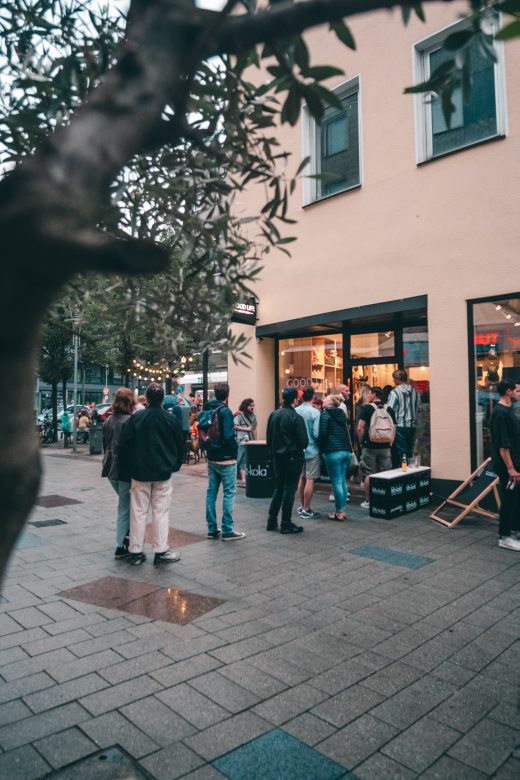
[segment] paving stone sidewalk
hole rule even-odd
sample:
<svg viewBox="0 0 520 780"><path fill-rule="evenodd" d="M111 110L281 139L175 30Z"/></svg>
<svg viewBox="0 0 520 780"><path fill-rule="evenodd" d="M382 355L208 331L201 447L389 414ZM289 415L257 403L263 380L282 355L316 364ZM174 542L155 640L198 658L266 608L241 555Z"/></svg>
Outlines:
<svg viewBox="0 0 520 780"><path fill-rule="evenodd" d="M136 772L160 780L217 780L306 780L361 779L518 780L520 776L520 554L498 549L496 525L484 520L468 521L452 530L433 524L425 510L391 521L371 519L353 496L346 524L321 519L305 521L305 533L294 537L265 532L267 500L246 499L243 490L237 494L235 524L248 538L233 545L182 535L181 562L165 568L152 567L151 547L146 562L136 568L114 558L116 495L100 475L99 457L48 449L43 452L44 474L41 496L57 496L80 503L36 507L30 521L60 520L60 524L27 527L12 558L0 602L0 780L36 780L109 747L119 745L136 763ZM176 475L170 527L204 537L205 466L191 464ZM112 609L59 594L101 580ZM136 608L162 593L165 620L157 620ZM209 606L198 597L219 599L217 607L191 620L191 604ZM325 514L330 506L324 493L317 495L314 508ZM186 623L172 622L169 616L182 614Z"/></svg>

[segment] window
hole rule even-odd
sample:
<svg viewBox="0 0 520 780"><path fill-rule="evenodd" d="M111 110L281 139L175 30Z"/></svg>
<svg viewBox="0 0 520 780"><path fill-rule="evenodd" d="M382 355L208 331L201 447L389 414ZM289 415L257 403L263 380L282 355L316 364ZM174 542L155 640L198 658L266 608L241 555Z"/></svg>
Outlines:
<svg viewBox="0 0 520 780"><path fill-rule="evenodd" d="M285 339L279 341L279 388L281 393L285 387L293 387L301 392L308 387L313 387L318 397L322 397L328 394L338 384L343 383L343 347L341 334L334 334L327 336Z"/></svg>
<svg viewBox="0 0 520 780"><path fill-rule="evenodd" d="M491 441L489 425L491 413L499 398L496 388L497 383L502 379L508 379L520 384L520 298L512 297L470 304L473 332L472 337L474 369L474 433L476 468L491 454ZM520 417L520 408L515 406L515 413Z"/></svg>
<svg viewBox="0 0 520 780"><path fill-rule="evenodd" d="M452 103L454 107L449 128L445 120L440 99L436 95L420 94L415 97L418 162L422 162L494 137L503 136L506 131L505 95L503 49L501 44L495 43L496 63L485 53L476 37L472 37L464 48L469 59L471 70L471 93L468 101L463 101L462 87L456 86L452 94ZM456 57L456 52L442 50L443 40L454 32L464 29L465 23L452 26L415 46L415 70L417 83L427 80L433 72L445 62ZM493 25L498 26L497 20Z"/></svg>
<svg viewBox="0 0 520 780"><path fill-rule="evenodd" d="M357 78L335 90L342 103L342 109L329 107L325 111L320 125L315 121L305 106L303 124L304 136L303 140L304 156L311 158L307 171L308 177L304 179L304 205L308 204L346 190L359 186L361 182L360 167L359 82ZM317 175L323 178L308 178Z"/></svg>

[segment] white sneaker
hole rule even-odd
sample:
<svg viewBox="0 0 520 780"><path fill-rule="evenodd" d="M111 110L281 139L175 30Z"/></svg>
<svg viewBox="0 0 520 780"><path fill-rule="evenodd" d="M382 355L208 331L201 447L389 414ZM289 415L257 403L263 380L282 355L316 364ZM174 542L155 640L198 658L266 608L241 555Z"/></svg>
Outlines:
<svg viewBox="0 0 520 780"><path fill-rule="evenodd" d="M368 500L363 500L365 501L361 502L360 507L364 509L368 509L370 508L370 504Z"/></svg>
<svg viewBox="0 0 520 780"><path fill-rule="evenodd" d="M516 539L511 536L507 537L503 537L499 538L498 546L501 548L507 549L515 551L520 551L520 540Z"/></svg>

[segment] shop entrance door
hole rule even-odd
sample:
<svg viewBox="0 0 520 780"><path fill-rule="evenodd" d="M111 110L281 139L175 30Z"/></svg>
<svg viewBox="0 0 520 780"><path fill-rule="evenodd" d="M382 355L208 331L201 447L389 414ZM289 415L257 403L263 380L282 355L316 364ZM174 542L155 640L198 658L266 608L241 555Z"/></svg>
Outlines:
<svg viewBox="0 0 520 780"><path fill-rule="evenodd" d="M387 390L387 395L394 385L392 377L392 373L399 368L397 363L375 363L373 364L364 364L354 365L351 367L352 409L352 419L357 421L358 411L363 404L368 403L364 390L365 387L370 387L377 386Z"/></svg>

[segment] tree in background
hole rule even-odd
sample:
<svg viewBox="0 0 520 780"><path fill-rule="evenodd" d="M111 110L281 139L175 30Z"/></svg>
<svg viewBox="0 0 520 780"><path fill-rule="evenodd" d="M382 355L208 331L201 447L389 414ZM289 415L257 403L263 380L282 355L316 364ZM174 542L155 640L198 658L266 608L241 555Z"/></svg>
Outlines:
<svg viewBox="0 0 520 780"><path fill-rule="evenodd" d="M51 385L51 400L53 441L57 440L58 425L57 406L57 392L59 383L62 382L63 404L66 405L66 390L67 380L72 376L73 366L72 329L71 322L66 322L60 317L51 317L44 326L40 347L39 374L42 380Z"/></svg>
<svg viewBox="0 0 520 780"><path fill-rule="evenodd" d="M221 11L202 10L189 0L132 0L126 16L74 0L0 0L0 69L4 89L0 104L0 141L6 175L0 185L0 225L4 265L0 298L0 392L11 413L0 417L0 572L39 490L40 465L32 418L33 377L44 314L66 284L79 274L102 273L115 282L135 321L150 316L153 330L175 355L186 328L187 312L197 309L202 337L211 343L216 323L228 318L234 301L248 292L263 257L274 246L284 251L291 238L283 235L288 196L296 184L285 168L288 156L277 144L277 122L296 123L303 100L318 121L327 104L337 105L337 98L321 83L342 72L331 65L312 65L302 32L324 22L347 47L356 45L342 18L400 6L406 22L412 12L423 18L423 5L411 0L313 0L256 5L255 0L228 0ZM417 89L441 93L447 119L453 111L451 93L458 84L469 90L464 47L475 36L485 49L491 42L484 23L491 8L519 16L519 0L468 0L470 26L463 36L449 36L447 43L457 53ZM239 193L253 181L262 184L266 195L256 214L245 214L240 209ZM266 64L271 80L258 86L249 73ZM173 283L164 287L143 275L173 272ZM504 38L519 33L517 17L501 34Z"/></svg>

